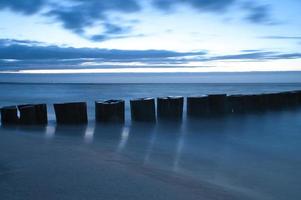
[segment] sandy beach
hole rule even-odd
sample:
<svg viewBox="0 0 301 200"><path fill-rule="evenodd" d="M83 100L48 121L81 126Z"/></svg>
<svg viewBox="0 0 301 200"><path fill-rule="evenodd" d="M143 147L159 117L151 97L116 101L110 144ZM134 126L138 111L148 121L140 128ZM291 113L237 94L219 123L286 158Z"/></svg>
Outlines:
<svg viewBox="0 0 301 200"><path fill-rule="evenodd" d="M1 127L0 133L0 199L296 199L300 198L300 172L301 162L299 154L301 137L300 132L301 126L300 122L301 114L300 110L266 113L259 115L248 115L198 121L185 121L181 124L160 123L155 125L145 124L134 124L122 126L96 125L91 123L87 126L73 127L69 126L57 127L53 121L45 128L31 127Z"/></svg>

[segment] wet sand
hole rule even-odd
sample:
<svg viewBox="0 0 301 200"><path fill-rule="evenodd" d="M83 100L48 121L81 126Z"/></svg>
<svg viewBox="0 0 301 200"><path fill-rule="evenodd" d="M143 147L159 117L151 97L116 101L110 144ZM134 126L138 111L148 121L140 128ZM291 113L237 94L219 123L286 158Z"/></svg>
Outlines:
<svg viewBox="0 0 301 200"><path fill-rule="evenodd" d="M277 199L301 199L301 159L300 155L301 147L301 110L286 111L227 117L214 119L190 120L180 123L136 124L120 126L101 125L95 126L92 122L88 126L74 127L57 127L53 121L46 127L0 127L0 199L149 199Z"/></svg>

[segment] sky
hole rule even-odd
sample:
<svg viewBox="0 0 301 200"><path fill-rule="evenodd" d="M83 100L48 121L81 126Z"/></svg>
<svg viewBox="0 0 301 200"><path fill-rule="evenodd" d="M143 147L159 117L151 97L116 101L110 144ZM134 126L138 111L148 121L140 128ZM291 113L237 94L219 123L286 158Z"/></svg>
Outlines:
<svg viewBox="0 0 301 200"><path fill-rule="evenodd" d="M0 0L0 73L121 73L134 72L138 73L189 72L232 72L265 71L301 71L301 23L300 16L301 0L132 0Z"/></svg>

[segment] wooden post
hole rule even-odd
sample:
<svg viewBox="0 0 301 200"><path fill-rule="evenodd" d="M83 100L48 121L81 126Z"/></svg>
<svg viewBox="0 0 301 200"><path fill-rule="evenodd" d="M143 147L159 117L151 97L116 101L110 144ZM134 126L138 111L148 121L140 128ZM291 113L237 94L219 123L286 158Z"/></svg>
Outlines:
<svg viewBox="0 0 301 200"><path fill-rule="evenodd" d="M155 122L156 120L155 106L155 102L154 98L137 98L139 99L134 99L130 101L131 111L131 117L133 121L146 122Z"/></svg>
<svg viewBox="0 0 301 200"><path fill-rule="evenodd" d="M183 97L171 96L167 96L169 97L165 97L157 98L157 112L158 118L162 119L175 120L182 120L183 111L183 107L184 99Z"/></svg>
<svg viewBox="0 0 301 200"><path fill-rule="evenodd" d="M196 96L194 97L187 97L187 116L190 117L204 117L208 115L209 113L209 101L208 96Z"/></svg>
<svg viewBox="0 0 301 200"><path fill-rule="evenodd" d="M71 103L68 103L54 104L54 108L56 117L56 120L58 124L86 124L88 123L87 110L87 106L85 102L75 102Z"/></svg>
<svg viewBox="0 0 301 200"><path fill-rule="evenodd" d="M19 123L19 119L17 113L17 107L15 106L9 106L1 108L1 124L4 125L10 125L17 124Z"/></svg>
<svg viewBox="0 0 301 200"><path fill-rule="evenodd" d="M19 111L20 111L20 123L22 124L35 125L33 124L40 125L47 125L48 121L47 112L47 105L45 104L27 104L25 105L19 105L17 106Z"/></svg>
<svg viewBox="0 0 301 200"><path fill-rule="evenodd" d="M227 112L230 113L238 114L245 113L246 109L245 102L245 98L248 96L242 95L231 95L227 97L228 101L227 108Z"/></svg>
<svg viewBox="0 0 301 200"><path fill-rule="evenodd" d="M215 116L222 115L226 113L226 105L227 95L225 94L213 94L215 95L210 95L208 96L209 100L209 105L210 115Z"/></svg>
<svg viewBox="0 0 301 200"><path fill-rule="evenodd" d="M125 114L124 112L125 108L125 104L124 100L109 100L107 101L96 101L95 104L95 116L96 122L113 122L124 123L125 118Z"/></svg>
<svg viewBox="0 0 301 200"><path fill-rule="evenodd" d="M25 125L35 125L36 123L36 114L35 107L32 105L21 105L23 106L18 106L18 107L20 114L20 124Z"/></svg>

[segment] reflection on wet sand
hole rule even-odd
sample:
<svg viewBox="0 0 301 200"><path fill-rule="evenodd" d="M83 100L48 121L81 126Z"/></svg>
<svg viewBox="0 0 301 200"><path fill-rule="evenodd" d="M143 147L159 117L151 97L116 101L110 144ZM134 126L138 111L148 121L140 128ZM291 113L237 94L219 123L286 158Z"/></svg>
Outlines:
<svg viewBox="0 0 301 200"><path fill-rule="evenodd" d="M51 125L49 125L46 127L45 138L48 139L52 139L55 135L55 126Z"/></svg>
<svg viewBox="0 0 301 200"><path fill-rule="evenodd" d="M90 124L86 126L57 126L51 123L45 127L21 127L15 128L1 127L1 131L9 132L9 134L15 133L21 139L29 135L34 135L37 139L42 133L47 140L51 139L51 145L61 144L67 147L76 141L76 147L85 144L78 149L84 149L88 152L92 149L99 160L103 159L108 166L116 164L123 169L127 169L144 176L169 184L175 184L187 187L193 187L199 192L203 187L214 193L217 189L222 195L224 191L245 197L265 199L277 196L284 197L289 192L289 199L296 199L300 186L299 182L301 162L299 155L301 148L300 122L301 112L285 112L232 116L218 118L196 119L185 119L182 124L178 122L138 123L121 125L111 124ZM87 153L85 159L94 159L92 155Z"/></svg>
<svg viewBox="0 0 301 200"><path fill-rule="evenodd" d="M55 136L68 136L70 137L75 136L80 137L84 137L88 126L84 125L56 125L55 130Z"/></svg>
<svg viewBox="0 0 301 200"><path fill-rule="evenodd" d="M85 143L89 144L93 142L94 138L94 133L95 127L93 126L87 126L84 136L84 139Z"/></svg>
<svg viewBox="0 0 301 200"><path fill-rule="evenodd" d="M129 128L125 126L122 128L122 131L119 143L117 148L117 152L121 152L125 147L127 143L129 136Z"/></svg>

